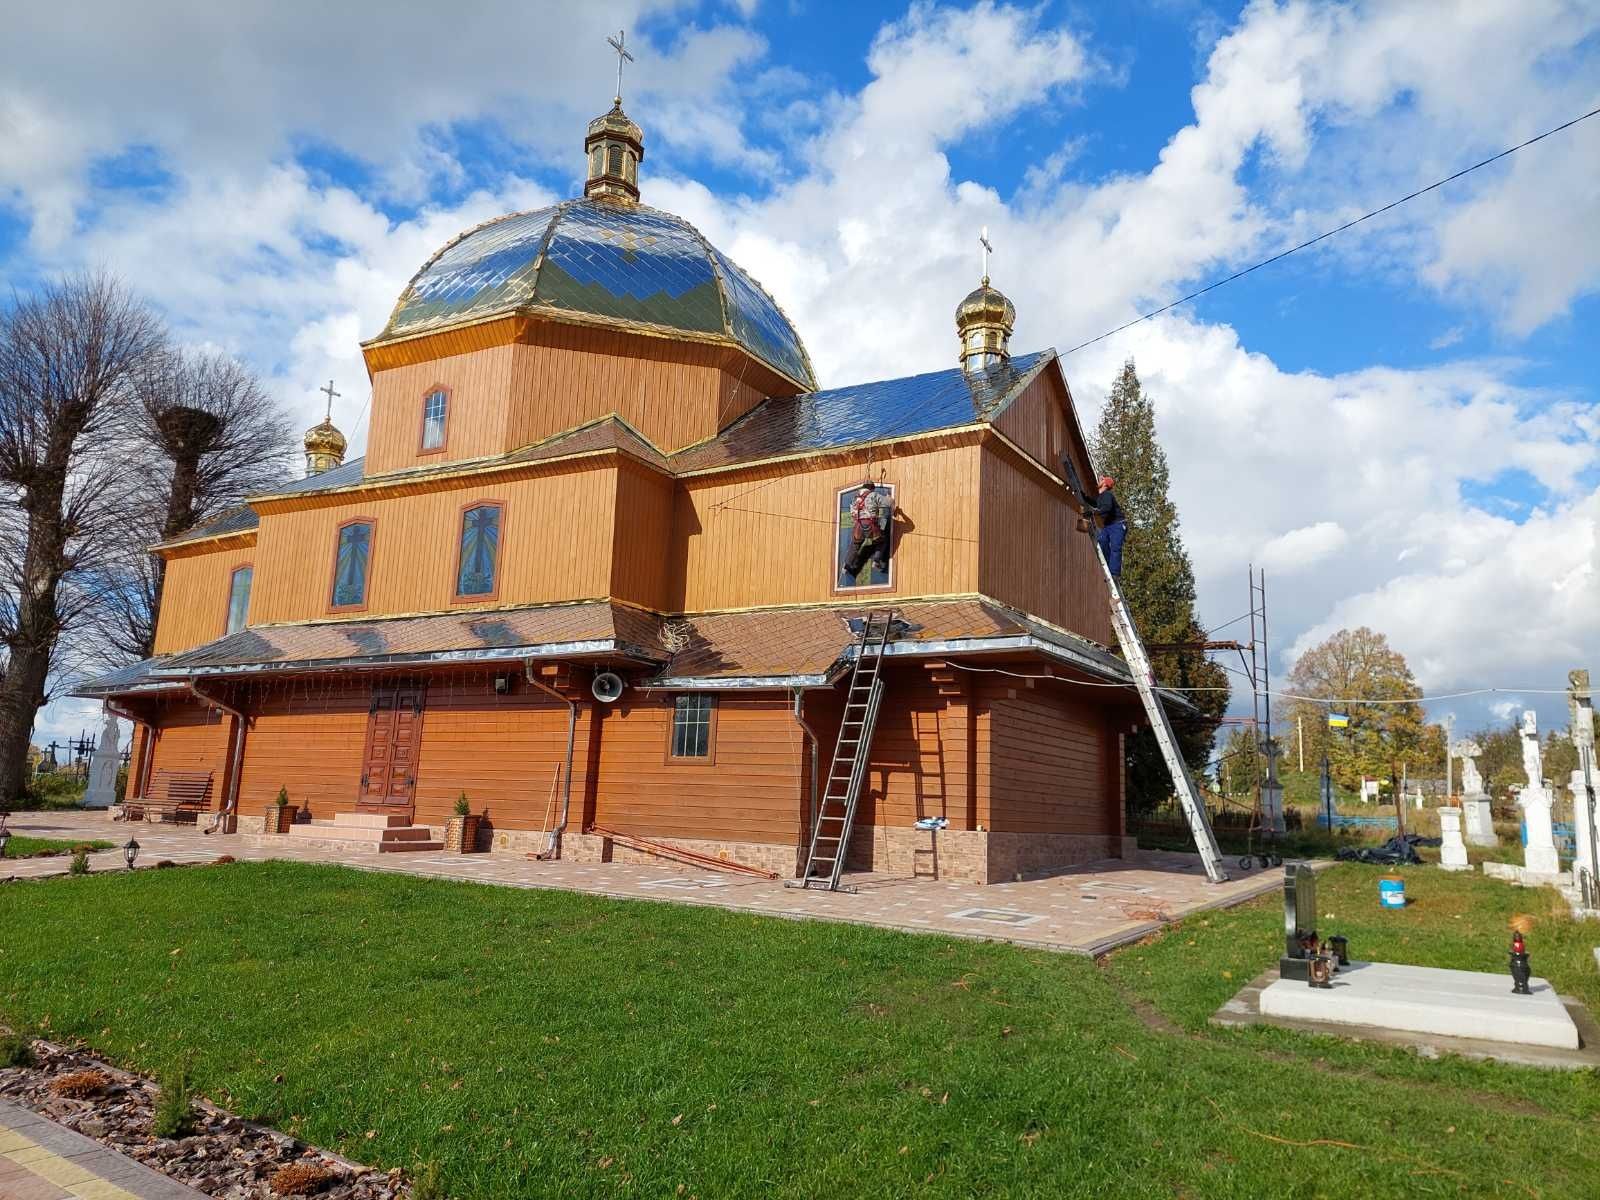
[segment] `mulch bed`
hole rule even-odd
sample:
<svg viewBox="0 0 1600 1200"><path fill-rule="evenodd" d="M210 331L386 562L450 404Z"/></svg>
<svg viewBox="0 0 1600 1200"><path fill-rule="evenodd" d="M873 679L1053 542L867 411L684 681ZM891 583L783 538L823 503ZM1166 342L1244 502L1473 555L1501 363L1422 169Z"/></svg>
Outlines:
<svg viewBox="0 0 1600 1200"><path fill-rule="evenodd" d="M82 1052L43 1041L33 1041L34 1066L0 1069L0 1097L36 1112L207 1195L226 1200L267 1200L281 1194L314 1195L325 1200L403 1200L412 1194L399 1168L386 1172L362 1166L284 1134L244 1120L197 1098L194 1107L194 1134L176 1139L157 1138L148 1133L158 1091L156 1083L106 1065ZM51 1085L74 1075L61 1089L73 1093L85 1091L83 1076L98 1072L106 1084L83 1099L58 1093Z"/></svg>

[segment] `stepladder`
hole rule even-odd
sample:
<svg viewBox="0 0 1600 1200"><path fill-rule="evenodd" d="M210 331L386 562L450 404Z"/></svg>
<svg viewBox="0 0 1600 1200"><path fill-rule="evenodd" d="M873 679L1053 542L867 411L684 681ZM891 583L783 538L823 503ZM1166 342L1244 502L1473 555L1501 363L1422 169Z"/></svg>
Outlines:
<svg viewBox="0 0 1600 1200"><path fill-rule="evenodd" d="M892 609L870 611L862 624L845 699L835 749L810 836L805 865L799 877L786 883L790 887L834 891L845 890L840 883L864 781L883 691L882 664L896 617Z"/></svg>

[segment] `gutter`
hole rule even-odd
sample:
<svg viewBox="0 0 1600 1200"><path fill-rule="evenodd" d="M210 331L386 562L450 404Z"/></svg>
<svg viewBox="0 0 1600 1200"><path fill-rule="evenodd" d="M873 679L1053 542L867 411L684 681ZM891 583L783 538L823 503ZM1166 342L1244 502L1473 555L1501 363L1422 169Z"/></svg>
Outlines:
<svg viewBox="0 0 1600 1200"><path fill-rule="evenodd" d="M819 742L815 733L806 720L804 714L804 691L796 687L794 691L794 701L793 714L796 722L810 742L811 769L810 774L810 827L815 830L819 809L818 800Z"/></svg>
<svg viewBox="0 0 1600 1200"><path fill-rule="evenodd" d="M486 662L516 662L539 658L560 658L581 655L607 655L652 662L660 661L658 656L650 655L641 648L617 639L593 640L484 649L395 654L332 659L328 658L289 660L263 663L178 666L151 672L151 678L184 680L200 676L238 676L300 671L385 669L398 665L445 665Z"/></svg>
<svg viewBox="0 0 1600 1200"><path fill-rule="evenodd" d="M545 853L539 857L549 860L559 857L562 836L567 826L570 812L572 767L574 754L577 713L576 701L534 677L532 670L534 659L524 659L524 676L527 682L569 706L569 715L566 754L563 781L563 797L561 813L557 826L551 831Z"/></svg>

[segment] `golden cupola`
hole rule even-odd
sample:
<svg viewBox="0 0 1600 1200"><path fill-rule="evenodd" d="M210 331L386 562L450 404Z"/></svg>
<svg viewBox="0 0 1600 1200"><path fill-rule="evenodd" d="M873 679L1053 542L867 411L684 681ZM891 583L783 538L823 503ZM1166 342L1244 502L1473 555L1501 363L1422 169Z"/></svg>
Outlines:
<svg viewBox="0 0 1600 1200"><path fill-rule="evenodd" d="M585 143L588 165L584 196L591 199L631 205L639 202L638 167L644 156L642 131L638 125L623 112L619 96L611 110L589 122Z"/></svg>
<svg viewBox="0 0 1600 1200"><path fill-rule="evenodd" d="M342 465L347 448L347 440L331 421L331 402L337 395L331 381L325 390L328 397L328 405L324 420L308 429L304 436L304 446L306 457L306 476L312 476Z"/></svg>
<svg viewBox="0 0 1600 1200"><path fill-rule="evenodd" d="M985 273L979 287L964 297L956 311L956 324L961 346L959 359L966 371L979 370L1002 362L1009 358L1009 339L1014 327L1016 313L1014 304L1002 293L990 285L989 277Z"/></svg>

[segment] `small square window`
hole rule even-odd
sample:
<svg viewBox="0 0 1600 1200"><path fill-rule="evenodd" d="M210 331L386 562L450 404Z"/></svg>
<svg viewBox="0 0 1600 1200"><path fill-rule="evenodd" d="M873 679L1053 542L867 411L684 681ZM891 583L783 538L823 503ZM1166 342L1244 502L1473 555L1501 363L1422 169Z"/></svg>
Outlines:
<svg viewBox="0 0 1600 1200"><path fill-rule="evenodd" d="M423 451L437 450L445 445L446 422L448 405L448 393L442 389L437 389L425 396L421 447Z"/></svg>
<svg viewBox="0 0 1600 1200"><path fill-rule="evenodd" d="M706 693L686 693L675 696L670 751L671 757L681 759L706 759L711 755L714 708L714 697Z"/></svg>

